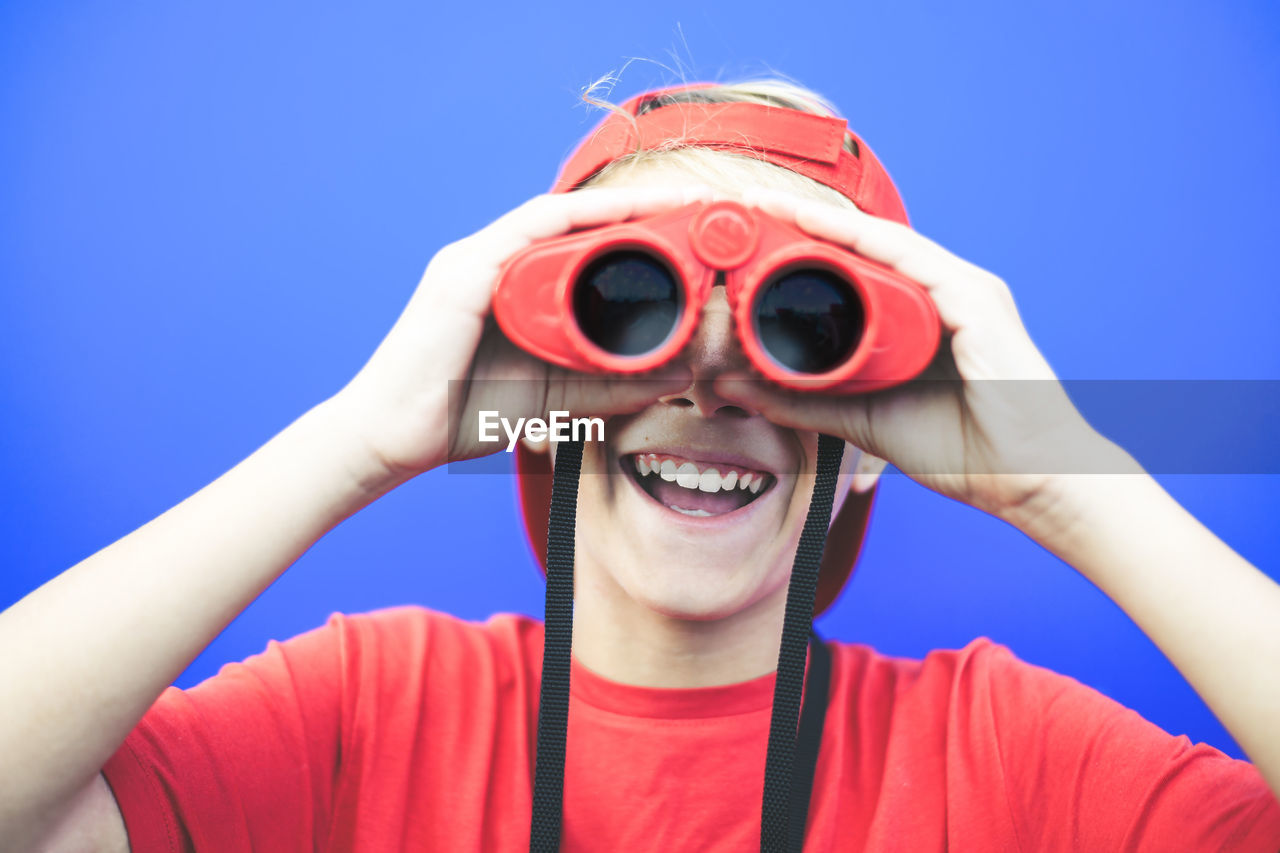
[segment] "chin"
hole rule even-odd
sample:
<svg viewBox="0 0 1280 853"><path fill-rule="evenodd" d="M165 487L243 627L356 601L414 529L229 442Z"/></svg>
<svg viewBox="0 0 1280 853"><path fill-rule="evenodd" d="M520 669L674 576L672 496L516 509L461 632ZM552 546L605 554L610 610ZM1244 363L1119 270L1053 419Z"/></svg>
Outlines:
<svg viewBox="0 0 1280 853"><path fill-rule="evenodd" d="M613 581L630 600L647 609L669 618L692 621L713 621L728 618L752 607L775 592L777 586L785 586L785 577L771 583L777 572L736 555L726 559L723 555L703 560L690 560L688 550L678 558L668 555L637 555L628 567L619 566L611 573Z"/></svg>
<svg viewBox="0 0 1280 853"><path fill-rule="evenodd" d="M642 606L669 619L700 622L719 621L733 616L746 608L747 602L740 597L730 597L723 594L680 594L680 590L667 589L657 590L658 595L652 597L633 593L631 598Z"/></svg>

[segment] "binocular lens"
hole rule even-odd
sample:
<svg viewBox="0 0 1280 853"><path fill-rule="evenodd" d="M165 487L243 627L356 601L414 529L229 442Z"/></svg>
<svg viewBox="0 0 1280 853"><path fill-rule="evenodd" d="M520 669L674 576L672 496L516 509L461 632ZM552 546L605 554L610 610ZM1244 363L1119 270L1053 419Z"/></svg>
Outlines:
<svg viewBox="0 0 1280 853"><path fill-rule="evenodd" d="M782 275L763 288L757 300L754 313L759 341L768 354L782 366L799 373L821 374L836 368L852 355L860 342L865 326L865 310L852 285L841 276L822 269L803 269Z"/></svg>
<svg viewBox="0 0 1280 853"><path fill-rule="evenodd" d="M575 319L581 331L593 344L614 355L637 356L652 351L664 343L678 322L683 306L682 292L670 270L654 257L640 251L619 251L602 255L585 268L575 284L572 300Z"/></svg>

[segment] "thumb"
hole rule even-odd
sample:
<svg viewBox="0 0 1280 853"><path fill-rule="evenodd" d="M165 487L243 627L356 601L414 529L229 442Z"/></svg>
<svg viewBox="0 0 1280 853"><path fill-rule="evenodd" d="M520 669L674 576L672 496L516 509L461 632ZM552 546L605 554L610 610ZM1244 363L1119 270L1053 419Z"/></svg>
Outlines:
<svg viewBox="0 0 1280 853"><path fill-rule="evenodd" d="M759 413L773 423L799 430L828 434L842 439L870 453L879 455L871 440L866 395L843 395L785 388L767 380L744 373L725 373L715 379L714 388L717 395Z"/></svg>
<svg viewBox="0 0 1280 853"><path fill-rule="evenodd" d="M547 408L567 410L576 414L607 415L637 412L656 402L663 396L680 392L692 383L692 373L686 365L669 365L652 372L630 376L595 376L564 370L548 384Z"/></svg>

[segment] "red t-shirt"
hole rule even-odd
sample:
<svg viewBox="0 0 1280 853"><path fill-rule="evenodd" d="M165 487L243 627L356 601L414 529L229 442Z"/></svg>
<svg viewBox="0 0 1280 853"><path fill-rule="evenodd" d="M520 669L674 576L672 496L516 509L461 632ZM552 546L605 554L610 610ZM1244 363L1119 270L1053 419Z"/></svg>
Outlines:
<svg viewBox="0 0 1280 853"><path fill-rule="evenodd" d="M543 630L538 620L503 614L477 625L414 607L357 616L334 615L324 627L270 648L193 689L166 691L103 770L124 815L134 853L165 850L527 851ZM1008 649L981 638L959 651L934 651L922 661L887 658L864 646L833 643L831 693L812 797L805 851L1195 850L1268 851L1280 850L1280 807L1253 766L1168 733L1070 678L1021 662ZM563 849L570 851L758 851L763 774L774 676L708 689L654 689L615 684L574 662L565 775Z"/></svg>

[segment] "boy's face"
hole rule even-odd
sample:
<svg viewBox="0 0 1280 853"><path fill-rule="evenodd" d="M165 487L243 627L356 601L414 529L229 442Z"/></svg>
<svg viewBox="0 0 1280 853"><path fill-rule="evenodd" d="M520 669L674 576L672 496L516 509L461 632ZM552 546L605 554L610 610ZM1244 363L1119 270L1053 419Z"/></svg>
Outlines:
<svg viewBox="0 0 1280 853"><path fill-rule="evenodd" d="M817 435L776 426L755 412L717 396L712 383L721 372L746 367L730 322L723 288L717 288L694 339L685 354L694 381L681 393L667 396L638 414L613 417L606 422L605 441L585 443L578 506L577 539L580 595L624 598L669 617L700 620L725 618L769 600L781 607L797 543L807 514L815 469ZM848 492L850 473L860 452L849 445L843 461L836 510ZM656 463L676 472L673 483L659 473L640 474L639 465ZM742 489L742 479L754 481Z"/></svg>
<svg viewBox="0 0 1280 853"><path fill-rule="evenodd" d="M607 419L604 442L585 442L578 501L576 598L595 612L608 612L621 619L633 608L681 620L720 620L748 611L782 611L795 550L807 515L815 471L817 435L775 425L758 413L717 395L713 381L723 373L747 371L749 364L737 340L723 286L715 286L693 339L679 357L692 371L692 383L681 392L664 397L641 412ZM687 174L660 168L633 171L610 184L690 180ZM862 451L847 444L833 514L842 506Z"/></svg>

